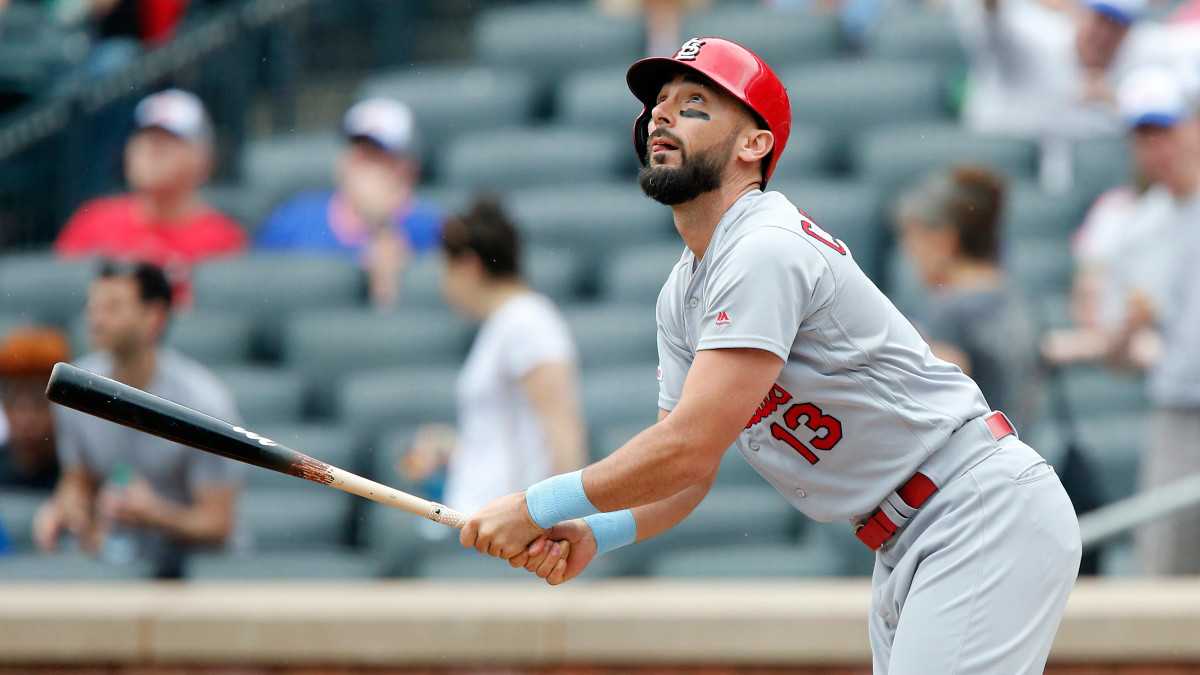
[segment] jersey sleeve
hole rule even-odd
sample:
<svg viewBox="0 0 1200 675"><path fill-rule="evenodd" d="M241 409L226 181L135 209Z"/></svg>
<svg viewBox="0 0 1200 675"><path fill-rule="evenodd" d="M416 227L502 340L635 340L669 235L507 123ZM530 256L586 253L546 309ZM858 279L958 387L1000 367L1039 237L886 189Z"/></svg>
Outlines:
<svg viewBox="0 0 1200 675"><path fill-rule="evenodd" d="M507 334L507 347L504 353L506 371L515 379L522 378L539 366L550 363L573 363L576 359L576 347L566 322L547 300L545 305L539 305L524 314L523 320L514 321L509 324Z"/></svg>
<svg viewBox="0 0 1200 675"><path fill-rule="evenodd" d="M814 306L818 289L830 268L827 261L802 234L779 227L761 227L749 233L736 242L711 271L705 295L707 301L696 349L753 348L768 351L786 361L803 320Z"/></svg>
<svg viewBox="0 0 1200 675"><path fill-rule="evenodd" d="M659 389L658 408L670 411L677 405L682 393L682 388L691 364L693 355L687 346L680 329L682 319L672 309L668 288L666 285L660 295L656 309L658 364L657 376Z"/></svg>

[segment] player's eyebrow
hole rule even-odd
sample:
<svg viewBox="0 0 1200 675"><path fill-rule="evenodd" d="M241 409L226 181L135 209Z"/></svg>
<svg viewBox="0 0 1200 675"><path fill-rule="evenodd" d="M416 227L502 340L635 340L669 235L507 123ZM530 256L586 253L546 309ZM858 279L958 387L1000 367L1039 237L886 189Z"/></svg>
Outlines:
<svg viewBox="0 0 1200 675"><path fill-rule="evenodd" d="M681 117L694 118L704 120L710 120L711 118L708 114L691 108L680 111L679 116Z"/></svg>

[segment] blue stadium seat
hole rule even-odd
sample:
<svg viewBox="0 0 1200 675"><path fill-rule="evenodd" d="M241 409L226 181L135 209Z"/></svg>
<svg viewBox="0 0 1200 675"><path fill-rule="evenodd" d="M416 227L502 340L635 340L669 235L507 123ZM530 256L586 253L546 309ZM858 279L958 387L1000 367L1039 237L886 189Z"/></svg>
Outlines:
<svg viewBox="0 0 1200 675"><path fill-rule="evenodd" d="M612 68L590 69L566 74L555 95L556 121L562 125L582 128L594 132L607 132L626 141L632 149L632 124L642 109L642 105L629 90L625 77L628 68L627 64Z"/></svg>
<svg viewBox="0 0 1200 675"><path fill-rule="evenodd" d="M521 126L531 117L536 100L536 86L533 76L519 70L505 70L472 65L468 66L416 66L372 76L365 81L359 92L360 97L386 96L404 102L413 112L422 140L422 153L426 164L434 175L439 173L446 142L463 135L495 128Z"/></svg>
<svg viewBox="0 0 1200 675"><path fill-rule="evenodd" d="M237 508L238 523L249 532L256 550L265 552L323 550L344 546L350 543L350 525L352 501L361 498L340 491L327 488L310 490L301 485L301 489L248 490L242 493Z"/></svg>
<svg viewBox="0 0 1200 675"><path fill-rule="evenodd" d="M52 555L37 553L23 553L0 557L0 582L54 582L65 581L114 582L141 582L151 577L152 569L148 563L136 562L128 564L110 564L94 556L77 553L63 552Z"/></svg>
<svg viewBox="0 0 1200 675"><path fill-rule="evenodd" d="M545 295L559 303L567 303L576 300L586 279L590 276L582 261L585 254L563 248L544 246L522 246L521 263L522 275L532 289Z"/></svg>
<svg viewBox="0 0 1200 675"><path fill-rule="evenodd" d="M217 376L234 395L240 416L247 427L252 429L267 423L294 423L299 421L304 413L304 391L303 380L299 374L287 369L248 365L244 366L227 366L213 369Z"/></svg>
<svg viewBox="0 0 1200 675"><path fill-rule="evenodd" d="M1002 237L1010 242L1019 239L1066 240L1080 223L1087 207L1086 195L1077 190L1064 194L1053 194L1042 191L1036 183L1020 180L1010 186L1003 212Z"/></svg>
<svg viewBox="0 0 1200 675"><path fill-rule="evenodd" d="M923 8L908 3L894 6L881 18L874 33L869 39L868 52L880 60L925 60L936 63L950 70L961 70L966 68L966 54L958 37L959 33L949 10L944 8Z"/></svg>
<svg viewBox="0 0 1200 675"><path fill-rule="evenodd" d="M1073 262L1067 239L1057 239L1035 240L1026 238L1010 240L1003 244L1002 260L1014 288L1029 297L1034 298L1046 293L1055 294L1065 293L1070 289L1073 267Z"/></svg>
<svg viewBox="0 0 1200 675"><path fill-rule="evenodd" d="M636 158L625 141L607 133L560 127L515 127L506 129L458 135L452 138L444 158L440 179L448 183L486 190L507 190L525 187L542 189L544 194L556 188L573 195L575 183L608 181L630 171L636 166Z"/></svg>
<svg viewBox="0 0 1200 675"><path fill-rule="evenodd" d="M921 177L925 173L959 162L981 163L1013 179L1034 178L1037 166L1037 150L1032 141L976 135L954 123L939 123L890 124L865 130L855 141L854 154L857 175L876 184L887 193Z"/></svg>
<svg viewBox="0 0 1200 675"><path fill-rule="evenodd" d="M37 510L51 495L45 491L6 487L0 493L0 522L15 552L29 552L34 550L32 529L34 516Z"/></svg>
<svg viewBox="0 0 1200 675"><path fill-rule="evenodd" d="M478 15L475 26L476 57L481 62L499 68L509 68L534 74L544 82L552 81L569 72L608 65L626 67L641 56L644 41L642 23L635 17L615 18L598 14L589 3L551 3L547 2L487 9Z"/></svg>
<svg viewBox="0 0 1200 675"><path fill-rule="evenodd" d="M681 240L674 243L665 243L638 247L615 252L604 266L599 281L601 297L610 302L618 302L654 304L674 265L679 262L686 248Z"/></svg>
<svg viewBox="0 0 1200 675"><path fill-rule="evenodd" d="M799 545L792 543L765 543L759 544L713 545L660 553L649 562L648 575L656 577L691 578L793 578L838 576L842 570L838 558L825 548Z"/></svg>
<svg viewBox="0 0 1200 675"><path fill-rule="evenodd" d="M1144 412L1149 406L1144 374L1129 372L1115 372L1101 366L1078 366L1064 370L1062 376L1069 403L1076 415L1093 417Z"/></svg>
<svg viewBox="0 0 1200 675"><path fill-rule="evenodd" d="M242 151L242 173L244 177L245 189L263 198L285 199L300 191L332 188L335 163L346 143L339 132L322 131L318 132L288 132L249 142Z"/></svg>
<svg viewBox="0 0 1200 675"><path fill-rule="evenodd" d="M593 429L615 425L642 423L644 429L657 421L658 390L653 362L644 365L612 367L602 370L583 373L582 396L588 427Z"/></svg>
<svg viewBox="0 0 1200 675"><path fill-rule="evenodd" d="M838 150L823 129L815 124L793 124L786 149L779 158L769 186L774 191L776 183L793 182L799 180L822 178L827 177L835 171L837 160L836 154Z"/></svg>
<svg viewBox="0 0 1200 675"><path fill-rule="evenodd" d="M1075 186L1085 194L1098 195L1105 190L1122 185L1129 185L1134 182L1133 165L1128 139L1123 137L1101 138L1076 141L1074 147L1074 176Z"/></svg>
<svg viewBox="0 0 1200 675"><path fill-rule="evenodd" d="M275 194L268 190L259 190L249 185L210 185L201 189L201 197L218 210L239 222L248 233L253 234L259 229L266 217L282 198L288 198L289 194Z"/></svg>
<svg viewBox="0 0 1200 675"><path fill-rule="evenodd" d="M636 364L647 364L652 367L657 363L656 326L653 306L644 303L634 304L598 304L578 305L565 308L566 318L577 344L582 368L585 373L609 367Z"/></svg>
<svg viewBox="0 0 1200 675"><path fill-rule="evenodd" d="M864 60L847 60L786 69L778 74L790 93L794 120L818 127L825 133L836 157L845 153L854 136L869 127L888 124L949 120L942 69L935 63Z"/></svg>
<svg viewBox="0 0 1200 675"><path fill-rule="evenodd" d="M199 309L176 316L172 320L164 343L209 367L246 364L251 358L254 332L254 321L248 313L223 310L207 310Z"/></svg>
<svg viewBox="0 0 1200 675"><path fill-rule="evenodd" d="M364 434L377 433L384 428L399 425L414 425L429 422L453 423L456 415L455 384L458 373L458 366L427 366L428 367L393 368L351 374L343 378L337 389L337 418L349 425L355 432Z"/></svg>
<svg viewBox="0 0 1200 675"><path fill-rule="evenodd" d="M1080 446L1096 473L1099 496L1103 503L1109 503L1132 496L1139 489L1140 461L1148 433L1148 416L1139 412L1126 413L1114 412L1110 414L1085 414L1078 418L1078 432L1080 436Z"/></svg>
<svg viewBox="0 0 1200 675"><path fill-rule="evenodd" d="M4 254L0 259L0 312L10 315L19 315L31 321L48 322L64 326L81 316L87 301L87 290L97 268L93 261L63 261L49 253Z"/></svg>
<svg viewBox="0 0 1200 675"><path fill-rule="evenodd" d="M654 416L648 419L644 417L638 420L603 426L590 426L590 440L589 457L592 462L598 461L606 457L654 423L657 418L657 411Z"/></svg>
<svg viewBox="0 0 1200 675"><path fill-rule="evenodd" d="M875 554L858 539L854 535L851 525L845 520L830 522L820 522L802 518L803 533L800 540L801 545L825 552L825 556L837 561L838 571L837 576L871 576L875 563Z"/></svg>
<svg viewBox="0 0 1200 675"><path fill-rule="evenodd" d="M782 11L766 3L728 4L723 3L686 15L681 32L687 37L702 36L718 36L731 40L752 50L777 72L790 64L824 61L836 58L841 48L841 31L836 15L811 11Z"/></svg>
<svg viewBox="0 0 1200 675"><path fill-rule="evenodd" d="M389 577L405 577L415 575L420 562L430 550L444 550L457 545L457 533L452 529L387 505L378 503L367 503L363 511L363 523L359 529L362 546L378 561L381 575Z"/></svg>
<svg viewBox="0 0 1200 675"><path fill-rule="evenodd" d="M670 210L644 196L633 180L620 183L581 184L557 191L538 187L512 192L508 200L509 212L520 230L523 242L532 245L564 248L583 256L593 257L618 248L670 240L675 232Z"/></svg>

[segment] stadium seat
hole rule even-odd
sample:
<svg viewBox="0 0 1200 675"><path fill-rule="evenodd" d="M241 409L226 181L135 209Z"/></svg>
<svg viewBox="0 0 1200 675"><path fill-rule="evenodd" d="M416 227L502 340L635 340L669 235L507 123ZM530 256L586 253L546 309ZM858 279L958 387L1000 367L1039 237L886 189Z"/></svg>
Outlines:
<svg viewBox="0 0 1200 675"><path fill-rule="evenodd" d="M806 124L794 124L791 130L788 143L785 150L779 159L771 179L770 189L774 190L777 183L792 182L799 180L828 177L835 169L835 149L826 134L819 126Z"/></svg>
<svg viewBox="0 0 1200 675"><path fill-rule="evenodd" d="M360 444L351 431L343 426L317 423L270 423L253 427L254 432L283 445L343 469L357 473L362 473ZM322 490L329 489L302 479L257 467L247 466L243 478L243 488L248 491L284 489L289 490Z"/></svg>
<svg viewBox="0 0 1200 675"><path fill-rule="evenodd" d="M1033 239L1063 241L1067 239L1080 223L1087 205L1084 194L1077 190L1064 194L1051 194L1041 190L1036 183L1021 181L1010 186L1003 211L1002 236L1003 240Z"/></svg>
<svg viewBox="0 0 1200 675"><path fill-rule="evenodd" d="M364 275L359 265L353 260L334 257L278 254L264 255L260 254L216 261L200 266L193 275L196 309L215 309L245 312L255 319L256 356L263 358L277 358L281 349L282 319L287 313L303 309L349 307L363 305L365 298Z"/></svg>
<svg viewBox="0 0 1200 675"><path fill-rule="evenodd" d="M1139 373L1114 372L1101 366L1076 366L1063 371L1062 375L1067 397L1073 412L1078 416L1101 416L1111 414L1135 413L1147 410L1149 405L1144 376Z"/></svg>
<svg viewBox="0 0 1200 675"><path fill-rule="evenodd" d="M1081 450L1085 453L1097 475L1099 496L1103 503L1109 503L1132 496L1138 490L1140 460L1148 432L1147 416L1138 412L1124 413L1115 411L1109 414L1086 414L1078 417L1078 430Z"/></svg>
<svg viewBox="0 0 1200 675"><path fill-rule="evenodd" d="M576 300L581 292L586 278L590 277L581 260L585 254L563 248L536 246L523 247L521 258L522 275L531 288L549 297L559 303L567 303Z"/></svg>
<svg viewBox="0 0 1200 675"><path fill-rule="evenodd" d="M1008 273L1013 287L1031 298L1046 294L1060 294L1068 292L1071 282L1073 263L1066 239L1052 240L1016 239L1003 243L1002 261Z"/></svg>
<svg viewBox="0 0 1200 675"><path fill-rule="evenodd" d="M456 417L455 384L458 373L458 366L392 368L351 374L343 378L337 389L337 417L358 433L366 434L375 433L386 427L437 422L453 423Z"/></svg>
<svg viewBox="0 0 1200 675"><path fill-rule="evenodd" d="M234 395L240 416L248 429L271 423L294 423L299 421L303 415L304 394L303 379L299 374L286 369L247 365L243 366L228 366L216 368L215 373Z"/></svg>
<svg viewBox="0 0 1200 675"><path fill-rule="evenodd" d="M15 329L29 326L36 323L36 319L25 314L17 312L9 313L3 311L0 315L0 339Z"/></svg>
<svg viewBox="0 0 1200 675"><path fill-rule="evenodd" d="M644 416L642 419L629 422L618 423L605 426L590 426L590 444L589 453L590 461L595 462L603 459L650 426L658 418L654 417L647 420Z"/></svg>
<svg viewBox="0 0 1200 675"><path fill-rule="evenodd" d="M32 530L34 516L37 510L51 495L45 491L5 487L0 493L0 524L15 552L25 552L34 550Z"/></svg>
<svg viewBox="0 0 1200 675"><path fill-rule="evenodd" d="M768 486L762 476L750 464L736 447L730 447L723 456L714 486L741 486L764 487Z"/></svg>
<svg viewBox="0 0 1200 675"><path fill-rule="evenodd" d="M636 158L626 143L606 132L589 132L577 129L560 127L515 127L498 130L457 135L450 140L439 179L449 183L484 190L507 190L525 187L542 189L543 194L550 195L555 188L568 195L575 195L574 184L612 180L636 167Z"/></svg>
<svg viewBox="0 0 1200 675"><path fill-rule="evenodd" d="M10 315L19 315L31 321L48 322L64 327L82 315L87 299L87 290L97 268L93 261L62 261L49 253L4 254L0 259L0 312Z"/></svg>
<svg viewBox="0 0 1200 675"><path fill-rule="evenodd" d="M451 549L457 545L456 533L452 529L387 505L378 503L367 503L362 511L364 521L359 529L362 547L378 562L381 575L389 577L405 577L415 575L420 562L429 551Z"/></svg>
<svg viewBox="0 0 1200 675"><path fill-rule="evenodd" d="M0 582L50 582L69 581L112 582L143 581L151 577L152 569L148 563L113 564L105 562L94 556L68 552L61 552L54 555L38 553L23 553L7 556L0 556Z"/></svg>
<svg viewBox="0 0 1200 675"><path fill-rule="evenodd" d="M244 147L242 155L242 171L246 190L266 198L281 200L303 191L332 188L335 163L346 142L339 132L322 132L280 133L266 138L251 141Z"/></svg>
<svg viewBox="0 0 1200 675"><path fill-rule="evenodd" d="M645 364L653 366L657 363L656 326L653 306L645 303L635 304L592 304L569 307L565 309L566 318L577 345L583 372L587 373L610 367L634 364Z"/></svg>
<svg viewBox="0 0 1200 675"><path fill-rule="evenodd" d="M337 379L349 373L410 365L456 365L463 360L473 332L472 325L449 309L408 309L402 307L385 313L366 309L343 309L297 312L285 320L284 361L293 369L306 378L317 410L328 411L332 403L332 392Z"/></svg>
<svg viewBox="0 0 1200 675"><path fill-rule="evenodd" d="M803 546L792 543L767 543L763 544L720 544L660 553L649 562L648 575L656 577L693 578L788 578L837 576L842 570L838 558L822 547Z"/></svg>
<svg viewBox="0 0 1200 675"><path fill-rule="evenodd" d="M632 127L635 119L642 110L642 105L629 90L625 77L628 68L628 64L613 68L591 69L566 74L555 95L556 122L565 126L576 127L595 132L607 132L626 141L631 149Z"/></svg>
<svg viewBox="0 0 1200 675"><path fill-rule="evenodd" d="M533 112L536 88L534 78L525 72L477 66L427 66L421 65L372 76L365 81L359 92L361 97L385 96L404 102L413 112L422 140L422 154L433 175L439 173L446 143L463 135L501 127L519 126L527 122Z"/></svg>
<svg viewBox="0 0 1200 675"><path fill-rule="evenodd" d="M380 562L370 555L347 550L330 549L325 550L268 552L239 555L204 554L195 556L188 561L186 575L189 580L197 581L238 580L331 580L372 579L380 576Z"/></svg>
<svg viewBox="0 0 1200 675"><path fill-rule="evenodd" d="M888 124L866 130L855 140L854 153L857 175L878 185L886 194L922 177L925 173L943 168L951 163L978 163L988 166L1012 179L1033 178L1035 174L1037 153L1035 145L1030 141L972 134L955 123L939 123Z"/></svg>
<svg viewBox="0 0 1200 675"><path fill-rule="evenodd" d="M479 61L498 68L509 68L534 74L544 82L551 82L566 73L585 68L595 68L607 65L627 67L641 56L643 48L643 23L635 17L615 18L597 13L589 3L552 3L546 2L516 6L490 8L477 15L475 27L476 56Z"/></svg>
<svg viewBox="0 0 1200 675"><path fill-rule="evenodd" d="M658 391L653 362L637 366L616 366L597 371L585 372L583 376L582 396L588 427L592 429L617 425L642 423L644 429L657 421Z"/></svg>
<svg viewBox="0 0 1200 675"><path fill-rule="evenodd" d="M871 576L874 567L875 554L855 537L851 525L845 520L830 522L820 522L801 517L803 533L799 542L803 547L825 551L825 555L837 561L838 568L837 576Z"/></svg>
<svg viewBox="0 0 1200 675"><path fill-rule="evenodd" d="M936 63L949 70L962 70L966 68L966 56L950 11L943 8L932 9L915 7L911 5L896 5L882 17L869 41L868 50L872 56L882 61L923 60Z"/></svg>
<svg viewBox="0 0 1200 675"><path fill-rule="evenodd" d="M710 8L689 14L684 18L682 32L686 37L716 35L743 45L753 51L777 72L791 64L824 61L836 58L841 47L841 30L835 14L812 11L782 11L765 3L750 4L715 4Z"/></svg>
<svg viewBox="0 0 1200 675"><path fill-rule="evenodd" d="M633 180L618 184L608 183L574 185L569 189L547 191L540 187L512 192L508 200L509 212L520 230L523 242L532 245L564 248L582 256L595 257L613 249L669 240L675 234L670 209L645 197Z"/></svg>
<svg viewBox="0 0 1200 675"><path fill-rule="evenodd" d="M605 300L613 302L654 304L674 265L680 261L685 249L684 243L679 241L675 243L667 243L643 246L615 252L603 267L600 279L600 294Z"/></svg>
<svg viewBox="0 0 1200 675"><path fill-rule="evenodd" d="M810 180L791 183L779 182L771 184L771 189L780 191L795 205L814 220L820 227L846 244L855 260L865 273L878 283L881 279L881 263L883 244L888 232L882 220L882 206L878 189L872 184L860 181L832 180Z"/></svg>
<svg viewBox="0 0 1200 675"><path fill-rule="evenodd" d="M275 194L267 190L258 190L248 185L208 185L200 191L203 199L218 210L236 220L251 235L259 229L266 217L281 200L288 198L290 194Z"/></svg>
<svg viewBox="0 0 1200 675"><path fill-rule="evenodd" d="M1075 141L1074 150L1074 186L1085 194L1098 195L1105 190L1122 185L1128 185L1134 182L1132 171L1133 164L1128 139L1121 137L1115 138L1099 138Z"/></svg>
<svg viewBox="0 0 1200 675"><path fill-rule="evenodd" d="M237 514L240 525L250 533L255 550L264 552L295 551L336 548L350 543L350 518L352 501L360 498L337 490L318 488L314 490L304 489L251 490L241 493Z"/></svg>
<svg viewBox="0 0 1200 675"><path fill-rule="evenodd" d="M846 60L784 69L779 75L789 91L794 119L821 128L836 157L845 153L855 134L874 125L945 120L949 118L942 69L935 63L864 60Z"/></svg>
<svg viewBox="0 0 1200 675"><path fill-rule="evenodd" d="M915 267L902 253L897 246L893 246L887 255L884 265L885 281L882 286L887 296L900 312L910 317L918 316L924 314L927 297L927 293Z"/></svg>
<svg viewBox="0 0 1200 675"><path fill-rule="evenodd" d="M244 364L252 358L254 323L249 314L224 310L196 310L173 317L164 343L209 367Z"/></svg>

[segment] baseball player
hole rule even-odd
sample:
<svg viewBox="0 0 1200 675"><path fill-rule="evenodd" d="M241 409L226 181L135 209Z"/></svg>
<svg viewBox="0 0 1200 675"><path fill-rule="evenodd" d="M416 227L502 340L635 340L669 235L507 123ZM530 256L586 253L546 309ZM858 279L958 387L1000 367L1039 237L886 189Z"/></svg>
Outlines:
<svg viewBox="0 0 1200 675"><path fill-rule="evenodd" d="M665 282L657 307L660 372L659 421L602 461L490 502L471 517L460 543L535 571L555 584L576 576L598 554L665 531L684 519L704 497L730 443L799 510L820 521L851 519L854 536L876 551L870 631L875 673L1004 674L1041 673L1078 568L1081 541L1071 503L1051 467L1019 439L1003 413L990 411L976 384L955 367L934 357L916 331L859 269L845 244L825 231L779 193L763 191L787 140L792 117L785 89L767 65L744 47L719 38L690 39L673 57L640 60L627 72L628 85L645 107L634 128L643 192L670 207L687 248ZM545 538L572 542L569 555Z"/></svg>

